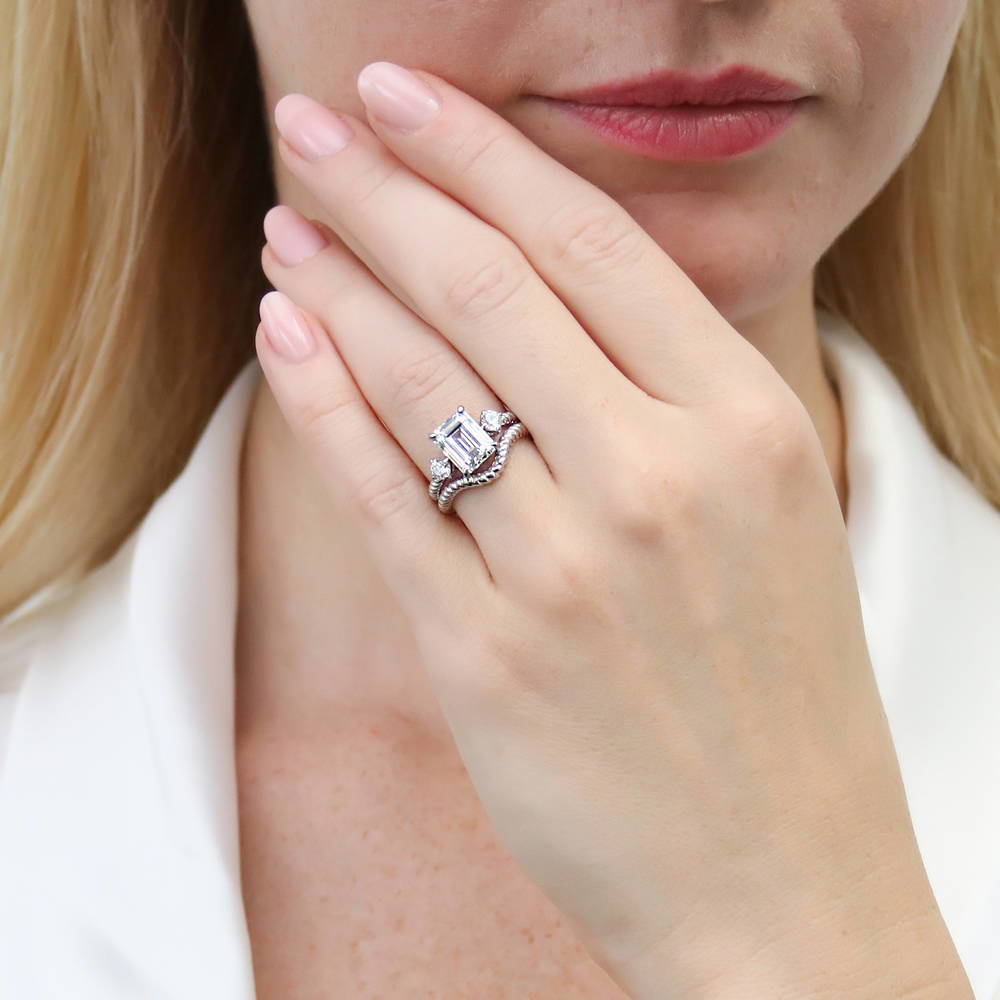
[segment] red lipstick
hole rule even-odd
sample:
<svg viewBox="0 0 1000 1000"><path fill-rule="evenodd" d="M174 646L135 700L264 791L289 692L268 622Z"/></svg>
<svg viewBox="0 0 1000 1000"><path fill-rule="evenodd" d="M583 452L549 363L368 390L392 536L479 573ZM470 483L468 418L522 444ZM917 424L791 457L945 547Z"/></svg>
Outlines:
<svg viewBox="0 0 1000 1000"><path fill-rule="evenodd" d="M760 147L784 132L813 94L800 84L745 65L734 65L714 74L700 76L671 70L659 71L639 77L543 98L612 143L655 159L685 161L723 159Z"/></svg>

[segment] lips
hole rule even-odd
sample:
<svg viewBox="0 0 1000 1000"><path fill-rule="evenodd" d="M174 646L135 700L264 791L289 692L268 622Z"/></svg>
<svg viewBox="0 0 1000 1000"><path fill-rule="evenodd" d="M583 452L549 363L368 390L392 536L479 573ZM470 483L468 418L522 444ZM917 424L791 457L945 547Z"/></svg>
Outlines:
<svg viewBox="0 0 1000 1000"><path fill-rule="evenodd" d="M707 77L670 70L661 71L542 99L613 144L655 159L684 161L722 159L743 153L772 141L790 126L799 111L815 95L803 85L745 65L735 65Z"/></svg>
<svg viewBox="0 0 1000 1000"><path fill-rule="evenodd" d="M683 104L706 105L723 105L740 102L784 102L796 100L810 95L810 89L795 82L746 65L733 65L711 75L695 75L672 70L659 70L642 76L552 96L558 99L582 104L602 105L666 107Z"/></svg>

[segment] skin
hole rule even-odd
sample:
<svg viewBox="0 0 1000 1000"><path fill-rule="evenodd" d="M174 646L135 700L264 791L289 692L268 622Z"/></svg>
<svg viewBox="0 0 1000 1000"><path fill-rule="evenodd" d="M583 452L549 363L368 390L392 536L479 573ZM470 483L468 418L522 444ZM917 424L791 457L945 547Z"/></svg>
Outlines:
<svg viewBox="0 0 1000 1000"><path fill-rule="evenodd" d="M330 247L292 268L265 247L261 266L317 336L317 353L299 364L280 359L261 327L256 342L266 377L255 401L244 452L237 716L245 886L259 980L296 984L279 960L274 910L322 948L336 912L280 888L330 876L321 859L333 781L357 802L356 762L406 732L409 756L427 764L433 790L470 780L488 827L551 907L607 976L603 996L690 997L841 995L971 996L921 866L868 658L842 521L848 503L837 398L823 372L811 304L812 267L892 173L926 121L965 6L957 1L617 5L487 3L329 4L247 0L269 106L295 91L345 113L358 139L343 152L314 164L273 134L279 201L329 226ZM737 162L691 165L655 163L612 149L558 120L530 97L665 65L702 70L738 60L806 82L819 97L785 137ZM602 215L619 205L634 219L634 258L582 254L550 266L548 293L533 283L522 314L490 309L457 323L441 293L464 260L489 258L502 239L545 272L545 255L528 224L542 208L523 192L544 190ZM476 413L498 390L533 432L511 448L511 475L460 497L444 519L426 496L427 432L462 400ZM428 130L405 136L368 115L355 84L358 70L374 59L416 67L444 98L444 112ZM408 350L440 358L448 382L419 399L395 359ZM577 431L620 472L597 485L564 437ZM550 382L515 398L525 349ZM474 172L457 168L490 135L500 139ZM397 158L406 168L375 197L360 201ZM361 421L351 391L381 414L389 429ZM460 635L460 660L432 641L449 630ZM647 449L620 451L621 427ZM641 318L666 317L660 339ZM587 376L570 387L569 364Z"/></svg>

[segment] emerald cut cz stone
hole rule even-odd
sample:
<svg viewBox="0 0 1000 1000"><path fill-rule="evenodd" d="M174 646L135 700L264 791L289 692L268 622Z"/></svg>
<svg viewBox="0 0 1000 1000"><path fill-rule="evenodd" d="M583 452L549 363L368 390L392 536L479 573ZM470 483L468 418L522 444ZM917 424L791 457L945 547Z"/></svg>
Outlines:
<svg viewBox="0 0 1000 1000"><path fill-rule="evenodd" d="M471 472L496 451L495 443L485 430L465 411L464 406L459 406L455 412L433 431L428 436L439 445L445 455L464 474Z"/></svg>

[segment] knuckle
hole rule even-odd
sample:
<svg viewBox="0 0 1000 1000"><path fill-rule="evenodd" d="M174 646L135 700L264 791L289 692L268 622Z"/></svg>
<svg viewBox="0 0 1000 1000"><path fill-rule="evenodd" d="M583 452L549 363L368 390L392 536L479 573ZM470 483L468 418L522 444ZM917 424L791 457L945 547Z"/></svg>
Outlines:
<svg viewBox="0 0 1000 1000"><path fill-rule="evenodd" d="M628 213L614 205L581 205L576 201L560 207L550 216L543 228L543 240L554 260L577 269L620 267L634 262L642 252L644 244L642 232Z"/></svg>
<svg viewBox="0 0 1000 1000"><path fill-rule="evenodd" d="M402 165L399 161L383 160L376 169L368 169L354 180L352 196L352 200L355 207L363 205L379 192L383 187L397 172Z"/></svg>
<svg viewBox="0 0 1000 1000"><path fill-rule="evenodd" d="M419 497L413 477L399 474L396 470L379 467L376 471L360 479L354 486L354 500L361 514L376 525L384 525L401 513L411 509L411 504L423 499L422 492Z"/></svg>
<svg viewBox="0 0 1000 1000"><path fill-rule="evenodd" d="M462 320L477 319L501 309L514 299L527 282L528 268L526 261L510 249L501 249L486 258L462 267L457 276L447 284L444 293L445 304L451 314Z"/></svg>
<svg viewBox="0 0 1000 1000"><path fill-rule="evenodd" d="M663 546L678 524L690 525L698 521L704 502L704 491L696 484L694 475L660 461L651 461L647 458L638 462L624 463L619 472L610 483L609 519L616 533L645 548Z"/></svg>
<svg viewBox="0 0 1000 1000"><path fill-rule="evenodd" d="M741 455L757 466L772 469L792 471L801 467L813 454L815 443L815 431L808 413L798 397L790 392L786 394L745 390L731 396L725 405L727 427Z"/></svg>
<svg viewBox="0 0 1000 1000"><path fill-rule="evenodd" d="M329 386L321 391L315 391L305 396L295 404L295 418L303 434L309 439L321 441L334 431L335 426L351 414L355 407L362 405L363 401L353 386Z"/></svg>
<svg viewBox="0 0 1000 1000"><path fill-rule="evenodd" d="M622 484L613 496L610 505L609 521L615 533L643 546L659 545L662 541L669 518L663 498L662 484L648 474L628 484Z"/></svg>
<svg viewBox="0 0 1000 1000"><path fill-rule="evenodd" d="M391 363L387 377L393 405L407 411L440 391L454 377L455 367L446 356L440 352L430 354L425 351L419 353L405 354Z"/></svg>
<svg viewBox="0 0 1000 1000"><path fill-rule="evenodd" d="M516 711L525 692L536 692L547 684L551 685L556 668L543 638L521 617L508 616L486 624L472 642L465 647L474 652L476 669L463 674L467 681L465 692L481 704L487 704L494 710L501 708L508 712Z"/></svg>
<svg viewBox="0 0 1000 1000"><path fill-rule="evenodd" d="M335 343L340 329L347 329L356 322L359 307L364 307L366 300L364 283L360 281L353 266L346 267L342 266L343 261L337 261L335 266L327 266L322 272L322 278L309 289L309 294L313 297L314 311L329 332Z"/></svg>
<svg viewBox="0 0 1000 1000"><path fill-rule="evenodd" d="M488 130L484 127L479 129L469 129L457 138L452 148L448 151L447 156L451 171L458 177L469 177L485 168L501 155L503 147L503 133L492 127Z"/></svg>
<svg viewBox="0 0 1000 1000"><path fill-rule="evenodd" d="M525 609L524 595L519 595L515 613L495 618L484 627L468 647L475 655L475 670L468 674L470 686L465 690L479 701L490 704L493 709L501 708L508 712L517 712L525 696L532 697L557 690L567 680L566 660L552 655L551 635L546 625L562 629L569 624L551 615L551 609L536 603Z"/></svg>
<svg viewBox="0 0 1000 1000"><path fill-rule="evenodd" d="M598 561L593 555L590 547L581 539L569 539L558 541L551 539L534 568L529 585L534 604L561 618L572 618L586 614L593 605L601 575Z"/></svg>

